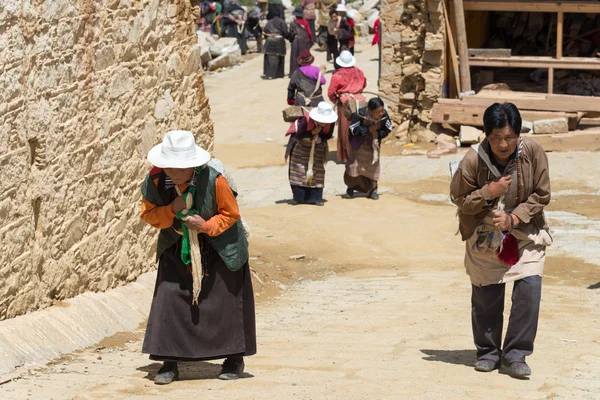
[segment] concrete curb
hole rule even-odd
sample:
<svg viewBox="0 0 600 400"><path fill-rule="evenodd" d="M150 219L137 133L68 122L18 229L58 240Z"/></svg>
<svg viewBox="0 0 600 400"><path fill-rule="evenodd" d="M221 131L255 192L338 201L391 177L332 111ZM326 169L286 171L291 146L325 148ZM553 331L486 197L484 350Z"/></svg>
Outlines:
<svg viewBox="0 0 600 400"><path fill-rule="evenodd" d="M155 270L142 274L135 282L101 293L85 293L49 308L0 322L0 374L7 374L22 366L44 364L60 356L92 345L120 331L129 331L137 328L146 318L150 309L156 275Z"/></svg>

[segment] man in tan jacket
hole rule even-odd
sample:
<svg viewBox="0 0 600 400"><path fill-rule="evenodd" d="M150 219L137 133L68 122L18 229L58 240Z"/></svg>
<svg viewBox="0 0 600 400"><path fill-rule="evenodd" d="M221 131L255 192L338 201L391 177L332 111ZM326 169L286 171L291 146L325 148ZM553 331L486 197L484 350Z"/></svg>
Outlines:
<svg viewBox="0 0 600 400"><path fill-rule="evenodd" d="M325 47L327 43L328 27L329 14L330 10L336 8L339 0L317 0L317 5L318 15L317 24L319 25L317 38L316 40L321 50L325 50Z"/></svg>
<svg viewBox="0 0 600 400"><path fill-rule="evenodd" d="M545 260L545 250L552 242L544 216L543 209L550 201L550 183L547 158L541 146L535 140L520 137L522 121L518 109L512 103L496 104L489 107L484 115L485 140L466 154L453 177L450 188L452 202L458 207L459 230L466 245L465 266L472 283L472 325L477 354L476 370L486 372L494 371L503 362L514 377L525 377L532 373L525 361L525 357L532 354L537 330L543 269ZM504 343L501 347L505 283L514 281L511 312Z"/></svg>

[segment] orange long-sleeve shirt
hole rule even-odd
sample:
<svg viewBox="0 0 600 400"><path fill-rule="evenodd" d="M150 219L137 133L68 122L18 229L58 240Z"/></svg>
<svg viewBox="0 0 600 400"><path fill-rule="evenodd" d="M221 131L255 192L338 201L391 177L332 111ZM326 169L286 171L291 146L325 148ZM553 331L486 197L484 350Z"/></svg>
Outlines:
<svg viewBox="0 0 600 400"><path fill-rule="evenodd" d="M216 200L218 212L215 216L205 222L201 232L211 236L217 236L221 234L231 227L240 217L239 208L234 195L225 178L221 175L216 180ZM161 206L157 206L143 197L141 211L141 218L152 226L159 229L165 229L172 226L175 216L171 209L171 205ZM178 186L183 191L188 188L186 184ZM158 178L155 178L155 184L158 185Z"/></svg>

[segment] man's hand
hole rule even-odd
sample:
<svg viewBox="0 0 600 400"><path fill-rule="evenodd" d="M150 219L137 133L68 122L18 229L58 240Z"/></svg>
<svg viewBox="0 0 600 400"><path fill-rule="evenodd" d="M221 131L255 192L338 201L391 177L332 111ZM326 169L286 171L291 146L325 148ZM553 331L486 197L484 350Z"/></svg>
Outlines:
<svg viewBox="0 0 600 400"><path fill-rule="evenodd" d="M493 219L494 226L504 232L506 231L510 231L519 224L519 219L515 216L511 214L508 214L503 211L495 211ZM513 222L511 225L511 218Z"/></svg>
<svg viewBox="0 0 600 400"><path fill-rule="evenodd" d="M195 216L191 216L186 220L184 222L188 229L193 230L200 232L201 232L203 228L206 221L199 215L193 215Z"/></svg>
<svg viewBox="0 0 600 400"><path fill-rule="evenodd" d="M185 205L185 203L182 196L178 196L170 205L173 213L176 214L186 208Z"/></svg>
<svg viewBox="0 0 600 400"><path fill-rule="evenodd" d="M500 197L506 194L511 184L512 180L511 176L503 176L497 181L493 181L488 184L488 188L489 192L493 199Z"/></svg>

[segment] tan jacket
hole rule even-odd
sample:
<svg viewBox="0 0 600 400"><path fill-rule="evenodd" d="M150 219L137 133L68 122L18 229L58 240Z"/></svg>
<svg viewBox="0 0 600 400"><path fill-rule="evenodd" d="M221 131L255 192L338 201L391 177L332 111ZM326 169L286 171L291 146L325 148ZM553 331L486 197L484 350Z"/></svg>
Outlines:
<svg viewBox="0 0 600 400"><path fill-rule="evenodd" d="M462 240L466 240L472 235L488 213L496 207L498 199L491 199L487 184L493 179L489 169L474 149L470 149L464 157L451 181L450 192L452 202L458 207L459 225ZM542 208L549 204L551 195L548 162L547 156L539 143L529 138L523 138L523 150L520 158L522 181L525 187L518 200L518 206L511 212L518 217L522 224L534 223L538 228L548 229ZM485 139L482 144L483 148L489 149L489 143Z"/></svg>

